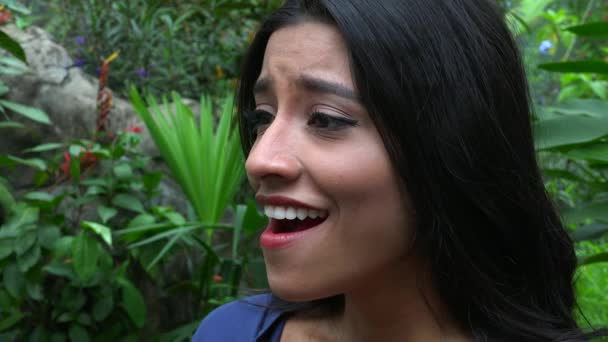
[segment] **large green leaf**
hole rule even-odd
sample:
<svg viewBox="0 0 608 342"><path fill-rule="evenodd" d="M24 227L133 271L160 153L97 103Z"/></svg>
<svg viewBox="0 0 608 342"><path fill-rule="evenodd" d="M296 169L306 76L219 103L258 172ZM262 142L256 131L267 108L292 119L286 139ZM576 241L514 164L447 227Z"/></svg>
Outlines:
<svg viewBox="0 0 608 342"><path fill-rule="evenodd" d="M39 244L34 244L31 248L21 255L17 255L17 263L20 271L23 273L27 272L29 269L37 263L41 256L41 252Z"/></svg>
<svg viewBox="0 0 608 342"><path fill-rule="evenodd" d="M608 63L601 60L586 60L582 61L575 61L559 62L539 64L539 68L549 71L553 72L570 73L589 73L608 74Z"/></svg>
<svg viewBox="0 0 608 342"><path fill-rule="evenodd" d="M143 327L146 317L146 308L144 299L139 290L127 279L123 277L116 278L122 289L122 305L134 324L139 328Z"/></svg>
<svg viewBox="0 0 608 342"><path fill-rule="evenodd" d="M112 246L112 241L111 228L108 227L104 225L98 223L86 221L82 221L81 224L83 228L87 228L99 235L109 246Z"/></svg>
<svg viewBox="0 0 608 342"><path fill-rule="evenodd" d="M32 107L5 100L0 100L0 106L8 108L16 113L28 118L34 121L45 124L50 124L51 122L49 118L46 113L45 113L39 109Z"/></svg>
<svg viewBox="0 0 608 342"><path fill-rule="evenodd" d="M3 210L8 211L10 211L13 207L15 204L15 200L12 195L8 187L8 185L5 185L0 176L0 207L5 209Z"/></svg>
<svg viewBox="0 0 608 342"><path fill-rule="evenodd" d="M590 99L573 99L562 103L545 107L541 107L543 111L551 112L558 115L576 115L581 114L596 117L604 117L608 116L608 101L604 100Z"/></svg>
<svg viewBox="0 0 608 342"><path fill-rule="evenodd" d="M604 224L605 223L595 223L583 226L570 233L571 236L574 241L583 241L596 239L601 237L608 232L608 223Z"/></svg>
<svg viewBox="0 0 608 342"><path fill-rule="evenodd" d="M566 209L562 211L562 215L566 224L576 224L581 223L588 219L597 220L608 222L608 201L602 201L600 202L590 203L580 207Z"/></svg>
<svg viewBox="0 0 608 342"><path fill-rule="evenodd" d="M58 143L45 143L47 144L42 144L25 150L23 151L24 153L33 152L42 152L59 149L60 148L64 146L64 144Z"/></svg>
<svg viewBox="0 0 608 342"><path fill-rule="evenodd" d="M116 165L113 170L114 173L119 180L127 180L133 177L133 174L132 169L130 165L126 163L122 163L117 165Z"/></svg>
<svg viewBox="0 0 608 342"><path fill-rule="evenodd" d="M75 277L72 267L64 263L58 262L53 262L49 264L48 264L42 268L43 270L44 271L57 276L61 277L65 277L71 280L73 280Z"/></svg>
<svg viewBox="0 0 608 342"><path fill-rule="evenodd" d="M28 65L18 59L11 57L0 57L0 74L12 75L17 76L22 75L29 71ZM11 90L3 83L0 84L3 86L0 90L4 94L8 93Z"/></svg>
<svg viewBox="0 0 608 342"><path fill-rule="evenodd" d="M97 262L99 258L99 252L97 242L88 234L82 232L75 237L72 243L72 252L74 269L81 281L85 282L90 279L97 269Z"/></svg>
<svg viewBox="0 0 608 342"><path fill-rule="evenodd" d="M26 291L31 299L38 301L40 301L44 298L43 293L42 286L39 280L34 280L36 281L26 281Z"/></svg>
<svg viewBox="0 0 608 342"><path fill-rule="evenodd" d="M0 48L4 49L23 62L27 63L26 55L23 49L20 44L9 36L4 32L0 30Z"/></svg>
<svg viewBox="0 0 608 342"><path fill-rule="evenodd" d="M3 284L9 294L15 298L19 298L23 292L23 288L25 284L25 280L22 274L14 263L12 263L7 265L4 269L3 276Z"/></svg>
<svg viewBox="0 0 608 342"><path fill-rule="evenodd" d="M608 135L608 116L602 117L592 117L581 115L571 115L567 116L535 122L533 127L536 149L541 150L590 142Z"/></svg>
<svg viewBox="0 0 608 342"><path fill-rule="evenodd" d="M119 194L112 199L112 204L117 207L141 213L144 212L144 207L140 200L136 197L132 195L128 194Z"/></svg>
<svg viewBox="0 0 608 342"><path fill-rule="evenodd" d="M17 157L8 155L10 156L6 157L11 161L26 166L35 168L41 171L43 171L47 169L47 165L45 161L44 160L39 158L34 158L24 159Z"/></svg>
<svg viewBox="0 0 608 342"><path fill-rule="evenodd" d="M22 124L18 122L10 121L2 121L4 122L0 122L0 128L23 128L26 127Z"/></svg>
<svg viewBox="0 0 608 342"><path fill-rule="evenodd" d="M580 25L572 26L565 29L576 34L579 36L590 37L608 37L608 22L604 21L600 22L595 22L587 23Z"/></svg>
<svg viewBox="0 0 608 342"><path fill-rule="evenodd" d="M58 238L53 245L52 251L53 250L54 257L60 258L66 256L70 254L72 250L72 246L75 240L76 239L72 236L63 236L59 238Z"/></svg>
<svg viewBox="0 0 608 342"><path fill-rule="evenodd" d="M579 263L580 266L593 264L597 263L608 262L608 252L603 252L605 253L601 253L587 257L581 260Z"/></svg>
<svg viewBox="0 0 608 342"><path fill-rule="evenodd" d="M28 192L24 197L24 198L32 201L49 202L53 201L55 197L47 192L39 191Z"/></svg>
<svg viewBox="0 0 608 342"><path fill-rule="evenodd" d="M88 333L85 328L78 324L75 323L70 326L69 330L69 334L70 338L71 341L86 342L90 341L90 338Z"/></svg>
<svg viewBox="0 0 608 342"><path fill-rule="evenodd" d="M97 321L103 321L111 312L114 307L114 300L113 295L111 289L102 292L102 294L97 299L93 307L93 318Z"/></svg>
<svg viewBox="0 0 608 342"><path fill-rule="evenodd" d="M61 236L61 231L59 227L55 225L44 225L38 229L38 240L41 246L47 249L52 250L56 242Z"/></svg>
<svg viewBox="0 0 608 342"><path fill-rule="evenodd" d="M16 205L14 210L15 214L12 216L10 216L4 227L4 232L15 232L19 230L24 226L28 226L37 222L39 215L39 209L35 207L30 207L22 203Z"/></svg>
<svg viewBox="0 0 608 342"><path fill-rule="evenodd" d="M601 143L597 143L589 144L569 150L565 154L567 157L575 159L582 159L586 160L604 162L608 162L608 142Z"/></svg>
<svg viewBox="0 0 608 342"><path fill-rule="evenodd" d="M106 223L117 214L118 211L114 208L105 206L103 205L98 205L97 210L98 214L104 224Z"/></svg>
<svg viewBox="0 0 608 342"><path fill-rule="evenodd" d="M24 232L21 232L15 241L14 250L18 255L24 254L36 241L37 237L37 231L33 229L30 229Z"/></svg>
<svg viewBox="0 0 608 342"><path fill-rule="evenodd" d="M3 314L3 318L0 321L0 332L8 329L12 327L25 317L26 315L19 311L12 311L11 313L5 316Z"/></svg>
<svg viewBox="0 0 608 342"><path fill-rule="evenodd" d="M12 254L14 252L14 248L13 247L14 243L13 238L7 237L0 237L0 261Z"/></svg>

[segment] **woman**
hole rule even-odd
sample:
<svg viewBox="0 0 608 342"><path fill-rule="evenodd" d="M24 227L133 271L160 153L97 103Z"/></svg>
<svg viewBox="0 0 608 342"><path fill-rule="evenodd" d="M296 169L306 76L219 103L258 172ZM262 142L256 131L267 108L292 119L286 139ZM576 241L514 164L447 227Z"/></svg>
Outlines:
<svg viewBox="0 0 608 342"><path fill-rule="evenodd" d="M535 159L530 124L528 91L520 57L498 8L488 0L289 0L263 23L245 59L239 92L240 131L247 159L247 175L270 222L260 238L272 294L252 297L220 307L205 319L193 339L202 341L586 341L573 318L574 294L571 282L576 263L573 247L545 191Z"/></svg>

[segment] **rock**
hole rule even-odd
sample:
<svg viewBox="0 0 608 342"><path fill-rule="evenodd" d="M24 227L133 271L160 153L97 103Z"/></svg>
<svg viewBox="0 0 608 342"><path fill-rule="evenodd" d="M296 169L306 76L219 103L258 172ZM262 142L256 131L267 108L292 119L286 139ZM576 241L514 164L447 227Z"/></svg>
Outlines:
<svg viewBox="0 0 608 342"><path fill-rule="evenodd" d="M81 138L90 138L94 129L97 116L96 103L98 80L73 66L74 62L63 47L55 43L47 32L38 27L32 26L22 30L13 25L5 25L2 30L21 44L26 54L30 70L29 74L16 76L0 75L1 80L9 86L10 92L6 99L19 103L39 108L46 112L52 122L51 126L34 123L17 115L13 115L11 119L26 124L28 128L24 131L12 130L13 136L9 134L0 137L0 153L17 153L25 148L47 142L68 141ZM114 96L107 125L109 131L119 131L133 125L143 126L128 101ZM142 149L153 154L157 153L151 140L146 135Z"/></svg>
<svg viewBox="0 0 608 342"><path fill-rule="evenodd" d="M0 74L0 79L11 89L5 99L44 110L53 124L47 125L37 123L18 115L9 113L9 118L25 125L26 129L3 129L0 133L0 155L5 154L20 155L24 149L51 142L67 142L83 138L91 138L94 131L97 117L97 106L98 80L74 66L74 61L63 47L55 43L47 32L37 26L30 26L24 31L11 24L0 27L4 32L20 43L26 54L30 70L27 74L14 76ZM107 128L108 132L117 132L136 125L142 128L142 140L139 146L141 151L150 157L158 157L159 153L145 126L137 116L133 108L127 100L113 96L113 103L108 117ZM172 182L162 181L163 196L159 199L160 204L169 204L184 212L187 206L185 199L178 186ZM29 187L34 171L29 168L20 168L5 176L16 189ZM184 99L185 103L193 109L194 113L198 113L200 106L196 101ZM151 168L163 170L167 174L166 167L160 162L156 162Z"/></svg>

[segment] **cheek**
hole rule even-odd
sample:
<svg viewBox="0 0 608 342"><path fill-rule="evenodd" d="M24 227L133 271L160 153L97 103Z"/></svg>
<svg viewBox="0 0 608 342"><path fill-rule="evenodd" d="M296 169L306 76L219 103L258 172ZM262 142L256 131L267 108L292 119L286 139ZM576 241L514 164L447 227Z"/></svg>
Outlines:
<svg viewBox="0 0 608 342"><path fill-rule="evenodd" d="M404 199L399 190L400 179L393 169L388 156L382 145L375 148L361 148L334 154L333 158L323 158L316 169L315 179L322 181L319 187L327 192L327 196L334 198L339 206L347 203L351 206L366 206L370 206L374 209L386 208L389 212L395 206L399 207L403 205ZM390 203L390 208L386 207L386 203ZM377 143L367 145L378 145Z"/></svg>
<svg viewBox="0 0 608 342"><path fill-rule="evenodd" d="M395 172L384 149L376 148L362 153L352 154L343 154L341 158L334 159L331 165L324 165L323 169L326 176L322 178L324 183L321 187L327 191L326 195L332 199L336 208L337 220L339 228L337 232L341 237L340 241L349 252L355 246L362 251L366 252L361 255L374 255L389 258L406 253L414 226L413 210L408 196L401 191L399 185L401 181ZM377 253L382 250L387 253Z"/></svg>

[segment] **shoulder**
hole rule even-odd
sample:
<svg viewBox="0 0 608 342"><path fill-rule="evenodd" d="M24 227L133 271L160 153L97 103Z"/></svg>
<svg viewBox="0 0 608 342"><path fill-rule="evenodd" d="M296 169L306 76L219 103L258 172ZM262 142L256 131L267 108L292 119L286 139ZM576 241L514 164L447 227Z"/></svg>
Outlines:
<svg viewBox="0 0 608 342"><path fill-rule="evenodd" d="M193 342L238 341L254 341L260 333L269 326L280 316L280 312L274 312L269 309L272 298L270 294L262 294L241 299L221 306L210 313L201 323L192 339Z"/></svg>

